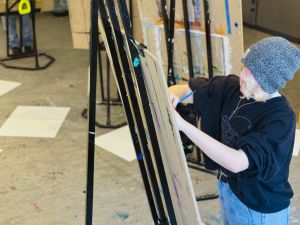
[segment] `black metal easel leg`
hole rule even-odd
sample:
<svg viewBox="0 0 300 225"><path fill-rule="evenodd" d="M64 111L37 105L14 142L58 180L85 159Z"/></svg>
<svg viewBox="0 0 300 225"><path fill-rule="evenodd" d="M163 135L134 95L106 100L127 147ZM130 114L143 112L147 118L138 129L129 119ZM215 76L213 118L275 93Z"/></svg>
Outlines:
<svg viewBox="0 0 300 225"><path fill-rule="evenodd" d="M99 83L100 91L101 95L100 96L101 102L104 102L104 88L103 86L104 82L103 77L103 73L102 58L101 51L105 51L104 43L102 42L103 43L99 43L98 57L99 71Z"/></svg>
<svg viewBox="0 0 300 225"><path fill-rule="evenodd" d="M88 123L88 143L87 172L86 209L86 216L85 225L92 225L93 211L93 200L94 178L94 165L95 143L95 117L96 105L95 107L96 99L96 91L97 69L97 63L98 41L98 7L97 0L91 0L91 19L90 17L91 22L90 41L90 80L89 107L88 114L89 112Z"/></svg>
<svg viewBox="0 0 300 225"><path fill-rule="evenodd" d="M169 25L169 21L166 9L167 9L167 5L166 0L161 0L161 6L162 16L164 24L165 39L166 43L166 48L168 48L168 41Z"/></svg>
<svg viewBox="0 0 300 225"><path fill-rule="evenodd" d="M211 31L210 24L211 24L209 8L209 0L204 0L205 22L206 38L207 54L208 68L208 72L209 78L210 80L213 76L213 69L212 56L211 39Z"/></svg>
<svg viewBox="0 0 300 225"><path fill-rule="evenodd" d="M176 84L176 81L174 73L174 64L173 60L174 50L174 33L175 13L175 0L170 0L170 14L168 18L167 11L167 4L166 0L161 0L161 6L162 16L164 24L164 28L165 36L166 46L168 61L167 78L167 82L168 86L170 86Z"/></svg>
<svg viewBox="0 0 300 225"><path fill-rule="evenodd" d="M176 83L176 81L174 73L174 50L174 39L175 21L175 0L170 0L170 16L168 26L169 24L168 33L168 43L167 47L168 57L168 65L167 80L168 86L175 85Z"/></svg>
<svg viewBox="0 0 300 225"><path fill-rule="evenodd" d="M110 110L110 65L108 55L106 58L107 64L107 68L106 66L107 72L107 86L106 88L108 101L107 108L107 125L110 126L111 126Z"/></svg>
<svg viewBox="0 0 300 225"><path fill-rule="evenodd" d="M184 18L185 34L187 50L188 67L189 71L189 78L190 78L194 77L193 66L192 48L191 45L190 27L190 26L188 6L187 0L182 0L183 6Z"/></svg>

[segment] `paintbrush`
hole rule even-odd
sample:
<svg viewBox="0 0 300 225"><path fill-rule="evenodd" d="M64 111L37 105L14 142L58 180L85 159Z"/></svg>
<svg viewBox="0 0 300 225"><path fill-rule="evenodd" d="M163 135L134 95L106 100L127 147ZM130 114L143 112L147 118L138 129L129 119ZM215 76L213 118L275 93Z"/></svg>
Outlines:
<svg viewBox="0 0 300 225"><path fill-rule="evenodd" d="M176 105L177 108L177 105L183 102L187 99L193 95L193 92L189 92L191 93L187 94L180 99Z"/></svg>

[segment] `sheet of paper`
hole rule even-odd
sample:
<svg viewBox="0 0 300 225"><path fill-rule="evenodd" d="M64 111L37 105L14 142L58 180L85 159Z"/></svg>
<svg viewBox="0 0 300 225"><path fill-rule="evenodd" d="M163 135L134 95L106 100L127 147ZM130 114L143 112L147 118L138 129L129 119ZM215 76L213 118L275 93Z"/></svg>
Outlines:
<svg viewBox="0 0 300 225"><path fill-rule="evenodd" d="M21 85L21 83L8 81L2 80L0 80L0 96L1 96L12 90L20 85Z"/></svg>
<svg viewBox="0 0 300 225"><path fill-rule="evenodd" d="M124 126L124 127L119 128L96 138L95 141L96 146L100 147L109 152L127 161L132 161L136 159L136 156L130 133L128 126Z"/></svg>
<svg viewBox="0 0 300 225"><path fill-rule="evenodd" d="M0 136L8 136L31 137L35 137L54 138L57 134L67 115L70 109L71 108L65 107L58 107L36 106L18 106L10 116L4 123L0 129Z"/></svg>

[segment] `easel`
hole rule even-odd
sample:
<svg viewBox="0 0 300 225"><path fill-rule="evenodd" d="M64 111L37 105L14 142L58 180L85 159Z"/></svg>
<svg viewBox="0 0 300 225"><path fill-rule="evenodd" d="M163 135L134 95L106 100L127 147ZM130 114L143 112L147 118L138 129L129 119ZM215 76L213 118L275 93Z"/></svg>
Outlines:
<svg viewBox="0 0 300 225"><path fill-rule="evenodd" d="M37 46L36 38L35 19L35 11L36 13L35 4L35 0L28 0L28 1L31 6L31 10L30 14L32 22L33 47L33 52L29 54L26 54L22 53L21 55L17 56L13 56L9 51L9 16L18 14L18 12L14 11L13 12L13 8L20 2L20 0L16 0L10 5L9 6L9 1L6 1L6 11L4 14L6 17L6 41L7 57L5 58L0 59L0 64L6 68L14 69L27 70L40 70L48 68L55 60L53 57L45 53L38 53ZM35 66L33 67L14 66L6 63L7 61L11 61L18 60L24 58L29 58L34 56L35 60ZM41 66L39 62L39 57L41 56L45 56L48 60L48 61L45 65ZM22 19L20 15L20 48L22 48Z"/></svg>
<svg viewBox="0 0 300 225"><path fill-rule="evenodd" d="M100 91L101 95L100 96L100 101L96 103L99 105L105 105L106 107L106 123L101 123L97 121L96 122L96 126L100 128L118 128L123 126L126 125L126 122L117 124L112 124L111 119L111 106L118 106L122 107L122 103L120 98L119 95L115 98L111 98L111 93L110 88L111 90L110 79L110 68L109 59L107 55L106 56L106 85L106 96L105 98L104 89L103 69L101 51L107 52L105 50L105 48L103 42L99 44L98 58L99 68L99 73L100 81L99 79Z"/></svg>
<svg viewBox="0 0 300 225"><path fill-rule="evenodd" d="M185 35L187 50L188 63L189 77L190 78L194 77L193 64L192 49L191 45L190 28L189 16L188 8L188 4L187 0L182 0L183 5L184 23L185 31Z"/></svg>
<svg viewBox="0 0 300 225"><path fill-rule="evenodd" d="M148 201L153 219L155 225L177 225L176 220L167 182L157 139L155 132L149 103L147 94L140 67L135 67L134 70L138 84L141 89L141 95L144 101L143 109L147 117L146 121L149 134L147 138L141 113L134 88L134 84L131 77L131 73L128 59L123 48L117 48L112 37L114 36L116 41L122 47L123 38L116 17L115 7L113 1L107 0L105 5L103 0L91 0L91 7L90 64L90 88L89 111L89 132L88 155L87 182L86 215L86 225L92 225L93 203L94 156L95 132L95 111L96 89L97 60L98 42L98 8L100 13L101 21L104 31L104 35L107 40L109 51L109 57L116 59L121 58L122 65L118 60L112 60L113 66L116 74L121 75L123 71L126 77L116 76L118 83L120 92L125 110L137 157L145 188ZM119 0L119 8L125 30L127 40L134 40L132 32L132 28L125 0ZM150 138L153 148L156 149L154 156L158 172L159 180L158 182L148 144L148 138ZM134 43L128 42L132 58L139 60L139 50ZM160 180L164 197L164 203L161 197L160 190L158 183ZM108 20L108 14L109 14L112 24Z"/></svg>
<svg viewBox="0 0 300 225"><path fill-rule="evenodd" d="M164 24L165 36L167 51L168 61L167 78L167 82L168 86L175 85L176 81L174 71L173 57L174 53L174 37L175 9L175 0L170 0L170 15L168 19L167 10L167 5L166 0L161 0L161 8Z"/></svg>
<svg viewBox="0 0 300 225"><path fill-rule="evenodd" d="M166 0L161 0L161 8L163 17L165 32L165 36L167 44L168 58L168 86L176 84L174 73L173 53L174 45L174 38L175 0L170 0L170 18L168 18L167 13L167 7ZM211 34L210 25L211 21L210 19L209 4L208 0L203 0L205 15L206 44L207 54L208 76L210 80L213 76L212 52L211 43ZM193 62L191 42L189 17L188 6L187 0L182 0L183 6L184 23L185 31L185 35L187 50L187 54L189 74L189 78L194 77L193 66ZM201 153L200 149L196 148L196 152L197 156L196 160L187 159L189 167L216 176L215 172L206 169L201 161ZM209 195L196 196L197 201L208 200L218 198L218 194L207 194Z"/></svg>
<svg viewBox="0 0 300 225"><path fill-rule="evenodd" d="M106 106L106 122L100 122L96 120L95 125L100 128L108 128L112 129L119 128L126 125L127 124L126 122L122 122L117 124L113 124L111 120L111 107L115 106L119 106L122 107L122 103L119 95L117 92L117 98L111 98L110 71L111 73L110 66L108 56L106 55L106 87L106 95L105 97L104 88L104 81L102 60L101 51L105 52L106 54L106 50L104 44L104 43L99 40L98 53L99 75L100 98L100 101L97 102L97 105ZM132 22L132 0L129 0L130 17ZM84 118L87 118L87 108L84 108L81 114Z"/></svg>
<svg viewBox="0 0 300 225"><path fill-rule="evenodd" d="M167 11L167 5L166 0L161 0L161 9L163 18L166 44L167 48L168 64L168 69L167 71L168 75L168 79L167 81L169 86L176 84L176 79L175 79L173 58L174 56L174 36L175 14L175 0L170 0L170 13L168 18ZM182 0L183 6L184 19L185 35L187 49L187 53L189 74L190 78L194 77L193 66L193 60L191 44L190 30L188 6L187 0ZM209 9L209 4L208 0L204 0L205 19L206 39L208 70L210 80L213 76L212 52L211 45L210 16Z"/></svg>
<svg viewBox="0 0 300 225"><path fill-rule="evenodd" d="M98 105L106 105L107 109L106 113L107 117L106 120L106 124L100 123L96 121L96 126L100 128L118 128L126 125L127 123L126 122L117 124L112 124L111 121L111 106L121 106L122 108L122 103L119 95L117 92L117 98L111 98L111 94L110 89L111 88L110 83L110 68L109 59L107 55L106 56L106 69L107 67L106 76L106 96L105 98L104 89L103 69L102 62L101 51L106 51L105 48L103 41L99 45L98 57L99 67L100 85L101 97L100 102L97 102ZM129 0L130 17L132 22L132 0Z"/></svg>
<svg viewBox="0 0 300 225"><path fill-rule="evenodd" d="M108 128L113 129L121 127L126 125L127 123L125 122L117 124L112 124L111 119L111 107L113 106L117 106L122 107L122 103L120 98L119 95L115 98L111 98L110 71L109 57L106 55L106 87L106 95L105 97L104 88L104 79L103 72L102 57L101 53L102 51L106 53L105 47L103 42L98 41L98 51L97 56L98 54L99 75L100 98L100 101L96 102L97 105L106 106L106 122L100 122L96 120L95 125L100 128ZM87 112L89 111L85 107L81 113L82 117L86 118L87 120Z"/></svg>
<svg viewBox="0 0 300 225"><path fill-rule="evenodd" d="M208 66L208 76L210 80L213 76L213 68L212 58L211 37L210 23L211 23L210 17L209 4L209 0L204 0L205 21L206 39L207 58ZM212 175L215 176L217 175L216 172L209 170L206 169L204 165L201 161L201 150L196 147L197 160L188 160L190 169L191 168L196 169ZM196 196L197 200L198 201L215 199L219 197L219 195L217 194L206 194L208 195ZM189 67L189 73L191 76L192 72L190 71L192 68L192 58L191 51L188 55ZM185 15L185 24L187 23L186 20L188 20L188 16L187 9L189 7L184 7L184 9L186 8L184 15ZM186 33L190 33L189 32L186 31L190 29L189 28L186 24L185 27ZM188 52L189 52L189 47L191 50L191 45L187 43ZM186 36L187 41L191 37ZM185 1L187 0L182 0Z"/></svg>

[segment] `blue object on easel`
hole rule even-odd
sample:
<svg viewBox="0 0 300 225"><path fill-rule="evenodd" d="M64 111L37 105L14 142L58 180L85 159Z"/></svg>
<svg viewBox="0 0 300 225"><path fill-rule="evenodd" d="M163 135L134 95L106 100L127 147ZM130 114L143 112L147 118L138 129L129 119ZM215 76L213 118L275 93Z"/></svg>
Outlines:
<svg viewBox="0 0 300 225"><path fill-rule="evenodd" d="M140 62L140 59L136 57L134 60L133 64L135 68L139 66Z"/></svg>
<svg viewBox="0 0 300 225"><path fill-rule="evenodd" d="M137 160L142 160L143 158L143 154L141 152L139 153L137 158L139 159Z"/></svg>

